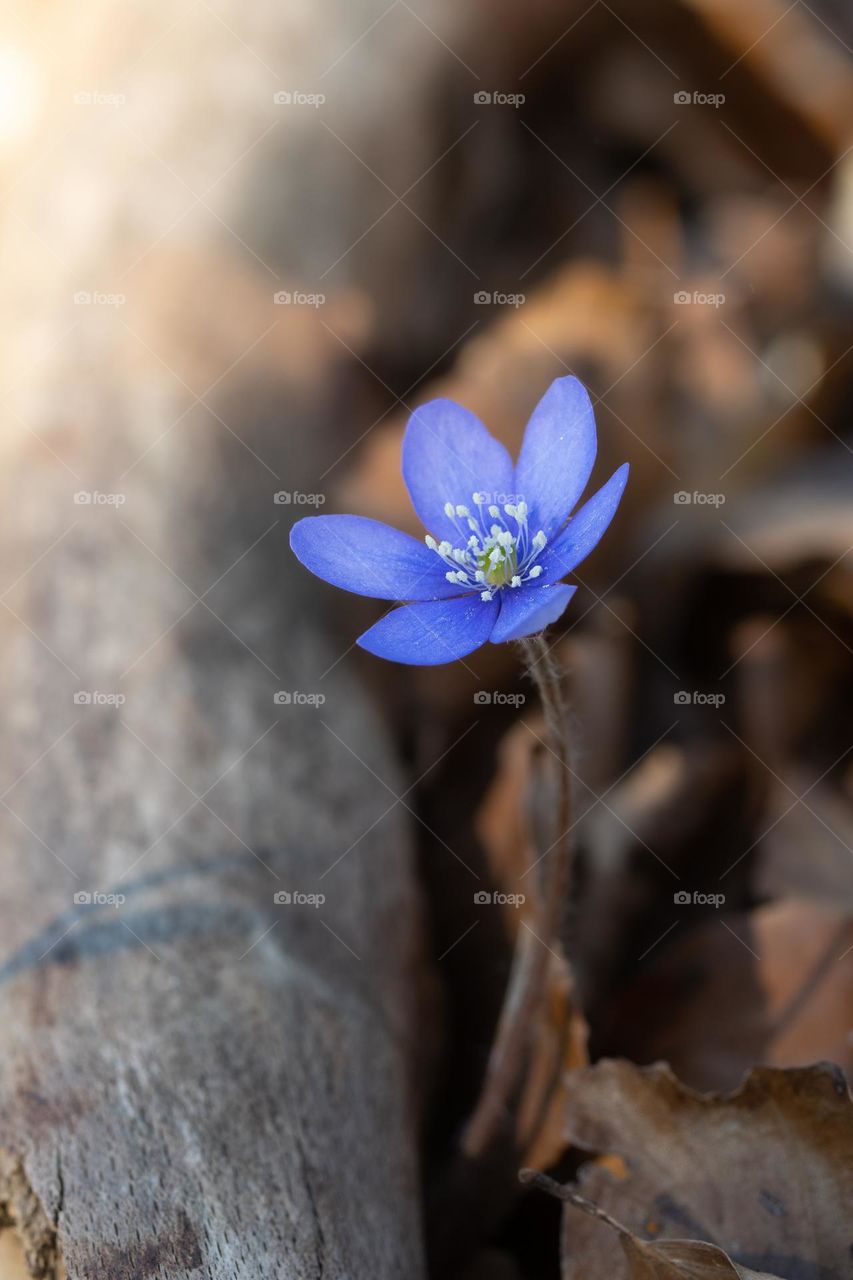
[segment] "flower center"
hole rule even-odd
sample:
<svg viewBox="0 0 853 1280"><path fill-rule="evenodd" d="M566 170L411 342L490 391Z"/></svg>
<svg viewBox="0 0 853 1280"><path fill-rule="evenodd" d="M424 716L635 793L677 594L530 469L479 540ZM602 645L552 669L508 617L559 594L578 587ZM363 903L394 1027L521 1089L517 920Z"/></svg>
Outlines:
<svg viewBox="0 0 853 1280"><path fill-rule="evenodd" d="M445 504L445 513L452 522L458 534L458 546L446 539L439 542L428 534L425 543L450 567L445 575L449 582L457 584L463 589L479 590L482 600L492 600L494 591L508 587L514 589L542 574L542 566L535 563L547 542L544 532L540 531L531 538L529 534L526 502L506 503L501 507L488 501L487 494L473 493L474 513L465 505Z"/></svg>
<svg viewBox="0 0 853 1280"><path fill-rule="evenodd" d="M494 552L483 551L477 558L477 570L483 572L485 583L494 586L504 586L511 582L512 578L517 576L517 547L515 541L507 548L499 548Z"/></svg>

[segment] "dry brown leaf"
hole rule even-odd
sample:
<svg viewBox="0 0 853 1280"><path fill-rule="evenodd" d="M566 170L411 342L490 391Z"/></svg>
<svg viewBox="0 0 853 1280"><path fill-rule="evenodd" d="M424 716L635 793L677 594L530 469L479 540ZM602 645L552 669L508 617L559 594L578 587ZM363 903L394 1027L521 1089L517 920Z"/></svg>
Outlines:
<svg viewBox="0 0 853 1280"><path fill-rule="evenodd" d="M659 1242L689 1238L726 1251L738 1265L787 1280L846 1280L850 1275L853 1235L848 1208L853 1200L853 1107L842 1072L828 1064L796 1069L755 1068L734 1095L697 1095L679 1082L665 1063L642 1069L625 1061L607 1060L574 1075L569 1100L565 1135L568 1142L585 1150L618 1154L625 1160L630 1176L617 1181L596 1161L581 1170L582 1192L640 1240ZM568 1212L564 1219L564 1280L633 1280L637 1275L694 1276L692 1271L633 1271L612 1230L589 1218ZM677 1255L668 1246L663 1260L675 1266Z"/></svg>
<svg viewBox="0 0 853 1280"><path fill-rule="evenodd" d="M638 1238L614 1218L589 1201L549 1178L523 1169L520 1180L529 1185L535 1185L564 1201L566 1206L581 1210L594 1220L605 1224L616 1235L624 1255L629 1280L780 1280L780 1278L739 1266L720 1248L702 1241L684 1240L668 1240L649 1243Z"/></svg>
<svg viewBox="0 0 853 1280"><path fill-rule="evenodd" d="M778 1280L775 1276L736 1265L721 1249L703 1242L685 1241L666 1241L659 1244L648 1244L631 1235L623 1235L620 1239L628 1263L631 1280L730 1280Z"/></svg>

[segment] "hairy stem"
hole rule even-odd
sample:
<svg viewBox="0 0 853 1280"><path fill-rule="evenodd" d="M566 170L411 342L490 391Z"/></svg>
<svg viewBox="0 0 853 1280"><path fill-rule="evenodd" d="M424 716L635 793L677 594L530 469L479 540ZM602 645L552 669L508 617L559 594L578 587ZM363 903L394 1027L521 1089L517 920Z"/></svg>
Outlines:
<svg viewBox="0 0 853 1280"><path fill-rule="evenodd" d="M544 1097L538 1118L524 1136L517 1132L518 1116L540 1020L545 1016L550 968L564 956L563 924L569 887L571 810L568 701L559 670L541 634L519 642L525 664L539 691L546 722L546 745L556 769L556 803L551 847L531 853L531 871L538 853L544 874L533 927L520 927L511 972L480 1095L462 1134L457 1159L451 1166L431 1210L433 1262L437 1273L442 1273L451 1257L458 1263L459 1233L473 1219L479 1222L484 1239L511 1202L516 1182L517 1161L537 1135L548 1104Z"/></svg>
<svg viewBox="0 0 853 1280"><path fill-rule="evenodd" d="M544 872L536 930L520 932L516 954L481 1096L466 1128L461 1145L468 1155L475 1156L487 1150L502 1126L511 1125L519 1090L523 1085L532 1036L546 990L550 955L564 953L563 927L570 874L571 776L569 768L568 704L560 670L553 659L542 633L519 642L529 673L538 686L546 721L546 746L560 766L557 772L554 842L542 857Z"/></svg>
<svg viewBox="0 0 853 1280"><path fill-rule="evenodd" d="M543 877L543 926L548 944L563 950L565 943L565 923L570 880L572 844L570 830L572 824L571 765L568 700L561 670L552 655L543 632L518 642L528 670L538 689L545 719L546 733L545 745L556 763L556 801L552 844L545 860L545 873Z"/></svg>

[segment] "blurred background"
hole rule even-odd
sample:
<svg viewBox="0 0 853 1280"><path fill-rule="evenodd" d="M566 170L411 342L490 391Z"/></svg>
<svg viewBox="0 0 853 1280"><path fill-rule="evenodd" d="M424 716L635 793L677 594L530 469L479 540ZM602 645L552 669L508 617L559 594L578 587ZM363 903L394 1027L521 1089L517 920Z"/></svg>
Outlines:
<svg viewBox="0 0 853 1280"><path fill-rule="evenodd" d="M173 430L222 451L234 486L209 497L226 520L244 488L263 495L256 530L317 510L359 512L421 534L399 475L400 439L411 408L440 393L469 406L514 452L532 408L554 377L576 373L595 399L600 453L593 485L628 459L632 480L612 531L576 577L581 589L551 638L573 686L577 868L569 945L590 1057L666 1058L688 1085L729 1090L752 1064L853 1060L853 701L853 14L843 0L468 0L279 0L92 0L34 5L9 0L0 19L0 178L6 331L1 358L5 450L55 424L43 465L73 469L73 433L82 429L125 467ZM385 713L410 792L433 966L423 1149L428 1190L478 1093L520 925L518 911L484 912L472 898L468 863L497 888L520 884L519 854L537 820L524 791L541 730L533 691L511 649L485 649L451 668L409 670L380 664L352 646L380 608L313 582L306 593L334 647ZM536 1269L539 1208L526 1207L499 1227L500 1266ZM318 692L333 666L305 677Z"/></svg>

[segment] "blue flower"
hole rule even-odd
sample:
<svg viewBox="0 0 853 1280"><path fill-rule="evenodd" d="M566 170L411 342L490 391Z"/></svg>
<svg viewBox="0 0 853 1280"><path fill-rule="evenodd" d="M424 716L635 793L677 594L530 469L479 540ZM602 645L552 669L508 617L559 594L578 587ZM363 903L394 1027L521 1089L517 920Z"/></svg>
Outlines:
<svg viewBox="0 0 853 1280"><path fill-rule="evenodd" d="M409 602L390 612L358 638L359 645L376 656L407 664L433 665L455 661L488 642L501 643L537 633L561 616L577 587L560 583L595 547L613 518L627 481L627 463L572 516L589 479L597 451L593 409L587 392L575 377L556 379L537 405L527 425L517 465L472 412L447 399L436 399L418 408L410 418L403 441L402 472L415 509L429 532L423 543L381 522L359 516L326 515L303 518L293 526L289 542L298 559L317 576L345 590L375 598Z"/></svg>

